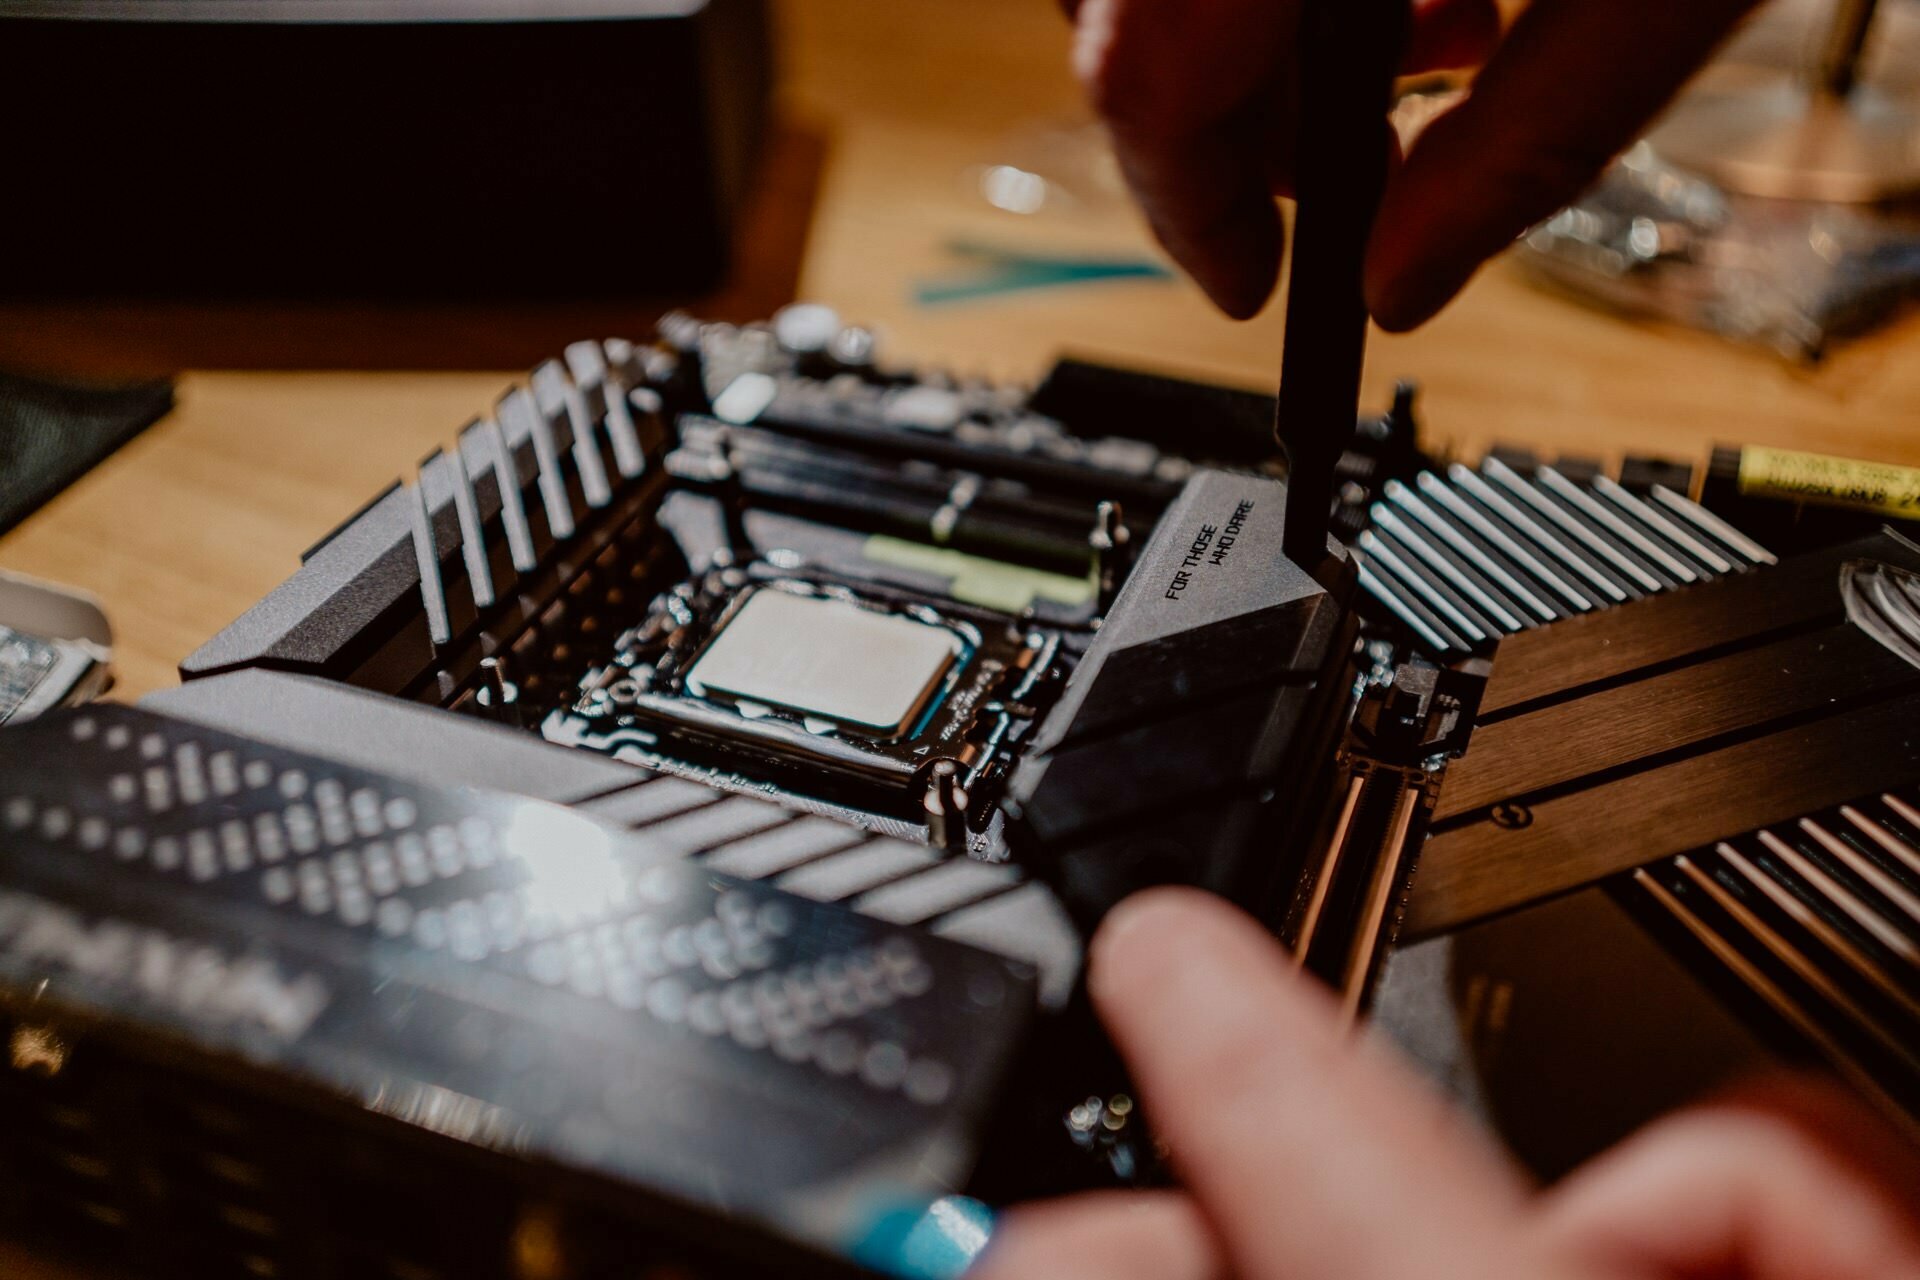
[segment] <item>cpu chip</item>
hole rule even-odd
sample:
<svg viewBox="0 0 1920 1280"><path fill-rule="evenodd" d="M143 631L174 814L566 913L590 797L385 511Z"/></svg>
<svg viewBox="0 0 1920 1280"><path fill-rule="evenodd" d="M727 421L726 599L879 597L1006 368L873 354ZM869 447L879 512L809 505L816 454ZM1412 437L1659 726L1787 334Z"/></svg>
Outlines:
<svg viewBox="0 0 1920 1280"><path fill-rule="evenodd" d="M685 688L695 696L772 707L871 736L892 738L908 731L942 687L966 646L961 637L948 629L841 601L764 587L748 593L688 670Z"/></svg>

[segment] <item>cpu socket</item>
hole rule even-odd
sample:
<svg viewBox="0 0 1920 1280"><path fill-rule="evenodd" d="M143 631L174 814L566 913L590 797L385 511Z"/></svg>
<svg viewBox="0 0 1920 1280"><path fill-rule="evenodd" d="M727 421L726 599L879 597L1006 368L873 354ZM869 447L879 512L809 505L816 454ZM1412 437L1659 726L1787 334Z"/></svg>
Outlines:
<svg viewBox="0 0 1920 1280"><path fill-rule="evenodd" d="M609 661L588 671L572 704L548 717L546 736L723 785L764 788L918 824L931 770L951 761L974 810L984 812L994 785L1058 681L1059 640L1049 631L986 615L970 616L898 593L856 592L834 582L754 574L738 568L712 571L657 597L643 622L619 638Z"/></svg>
<svg viewBox="0 0 1920 1280"><path fill-rule="evenodd" d="M745 716L760 716L770 708L799 716L810 732L845 732L889 740L907 733L974 645L955 629L829 597L772 588L752 588L738 598L688 672L683 686L693 697L730 703Z"/></svg>

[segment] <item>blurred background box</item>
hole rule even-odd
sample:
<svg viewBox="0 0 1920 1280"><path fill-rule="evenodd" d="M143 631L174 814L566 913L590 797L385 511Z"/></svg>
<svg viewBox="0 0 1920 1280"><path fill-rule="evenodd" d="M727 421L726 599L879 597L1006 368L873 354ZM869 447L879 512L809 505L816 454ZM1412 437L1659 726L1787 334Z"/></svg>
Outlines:
<svg viewBox="0 0 1920 1280"><path fill-rule="evenodd" d="M77 296L588 297L705 290L726 275L733 224L764 132L771 76L770 21L760 0L0 0L0 157L8 193L0 243L0 294Z"/></svg>

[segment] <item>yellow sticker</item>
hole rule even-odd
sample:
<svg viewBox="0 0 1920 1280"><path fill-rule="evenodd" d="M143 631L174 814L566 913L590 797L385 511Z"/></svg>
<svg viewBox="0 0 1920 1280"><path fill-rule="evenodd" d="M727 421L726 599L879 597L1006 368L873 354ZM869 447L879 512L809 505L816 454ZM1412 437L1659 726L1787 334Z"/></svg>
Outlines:
<svg viewBox="0 0 1920 1280"><path fill-rule="evenodd" d="M1038 597L1071 606L1089 603L1095 596L1093 577L1079 578L1010 564L878 534L868 539L862 551L868 560L951 579L950 594L957 600L1010 613L1020 613Z"/></svg>
<svg viewBox="0 0 1920 1280"><path fill-rule="evenodd" d="M1737 485L1742 495L1762 496L1865 510L1901 519L1920 519L1920 469L1795 451L1749 446L1741 451Z"/></svg>

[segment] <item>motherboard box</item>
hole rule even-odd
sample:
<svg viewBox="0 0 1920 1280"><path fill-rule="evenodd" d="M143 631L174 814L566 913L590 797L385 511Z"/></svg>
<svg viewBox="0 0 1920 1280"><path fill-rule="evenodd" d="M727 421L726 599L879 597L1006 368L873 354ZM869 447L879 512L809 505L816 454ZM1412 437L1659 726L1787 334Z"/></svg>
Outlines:
<svg viewBox="0 0 1920 1280"><path fill-rule="evenodd" d="M294 0L155 0L139 3L35 0L0 4L0 149L17 184L0 245L0 283L12 294L294 297L614 296L708 289L725 275L733 224L760 145L770 81L770 39L763 0ZM565 252L572 245L602 245L589 264Z"/></svg>

